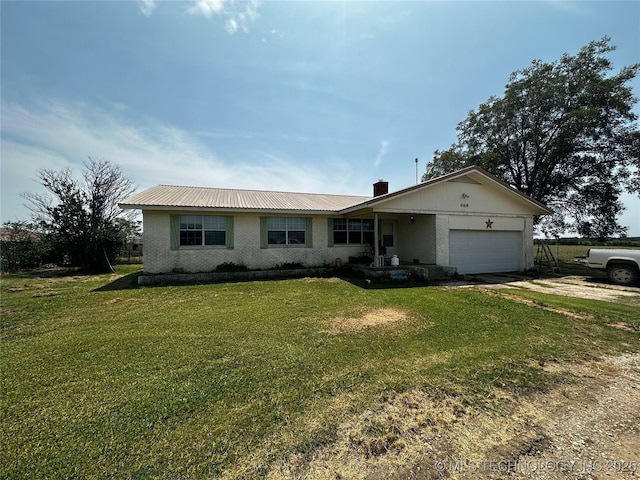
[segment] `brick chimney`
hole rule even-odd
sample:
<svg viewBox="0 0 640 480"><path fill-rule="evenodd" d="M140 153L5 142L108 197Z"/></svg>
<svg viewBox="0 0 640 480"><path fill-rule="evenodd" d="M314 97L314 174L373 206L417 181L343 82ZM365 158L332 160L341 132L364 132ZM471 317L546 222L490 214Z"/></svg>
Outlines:
<svg viewBox="0 0 640 480"><path fill-rule="evenodd" d="M380 196L388 193L388 182L384 181L381 178L379 181L373 184L373 193L374 197Z"/></svg>

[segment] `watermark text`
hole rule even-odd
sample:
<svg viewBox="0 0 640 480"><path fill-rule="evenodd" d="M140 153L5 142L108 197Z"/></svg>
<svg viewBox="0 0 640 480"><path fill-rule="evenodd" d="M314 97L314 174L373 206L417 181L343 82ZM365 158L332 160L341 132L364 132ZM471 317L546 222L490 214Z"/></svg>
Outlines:
<svg viewBox="0 0 640 480"><path fill-rule="evenodd" d="M562 459L548 460L533 459L529 460L482 460L476 461L461 459L453 460L438 460L434 462L435 469L440 472L452 472L456 473L473 472L496 472L507 473L512 472L521 473L544 472L560 472L577 473L600 472L633 473L637 472L637 462L621 460L566 460Z"/></svg>

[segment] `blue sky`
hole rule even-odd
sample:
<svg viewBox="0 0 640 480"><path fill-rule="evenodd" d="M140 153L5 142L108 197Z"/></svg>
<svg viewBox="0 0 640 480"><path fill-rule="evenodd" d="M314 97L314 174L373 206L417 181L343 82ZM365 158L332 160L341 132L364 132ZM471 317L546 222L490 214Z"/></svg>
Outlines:
<svg viewBox="0 0 640 480"><path fill-rule="evenodd" d="M511 72L528 66L533 59L552 61L606 35L618 49L610 55L616 71L640 60L640 2L634 1L434 1L352 2L199 0L186 2L145 0L141 1L1 1L1 220L6 221L30 218L19 192L40 192L34 176L37 169L70 167L79 173L86 157L104 158L117 164L142 189L158 184L166 184L371 195L372 183L383 177L393 191L416 183L416 157L420 176L436 149L447 149L456 138L456 125L490 96L501 94ZM640 236L640 199L626 195L627 210L621 219L633 236ZM636 78L634 93L640 96L640 86Z"/></svg>

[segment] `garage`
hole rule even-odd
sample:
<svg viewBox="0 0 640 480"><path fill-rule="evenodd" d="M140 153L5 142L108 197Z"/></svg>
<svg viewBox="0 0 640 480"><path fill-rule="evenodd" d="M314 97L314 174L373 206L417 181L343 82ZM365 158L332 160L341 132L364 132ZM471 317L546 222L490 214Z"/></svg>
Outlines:
<svg viewBox="0 0 640 480"><path fill-rule="evenodd" d="M516 231L486 231L450 230L449 243L450 266L456 268L459 274L485 273L496 272L511 272L523 270L522 265L522 232Z"/></svg>

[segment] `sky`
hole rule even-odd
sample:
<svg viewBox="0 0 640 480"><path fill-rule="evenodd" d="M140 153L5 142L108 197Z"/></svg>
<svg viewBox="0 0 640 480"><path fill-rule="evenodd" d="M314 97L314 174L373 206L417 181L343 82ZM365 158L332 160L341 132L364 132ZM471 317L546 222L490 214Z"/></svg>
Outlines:
<svg viewBox="0 0 640 480"><path fill-rule="evenodd" d="M160 184L361 195L372 195L372 186L379 178L388 181L391 192L414 184L437 149L448 149L456 139L456 125L491 96L501 96L511 73L527 67L535 59L554 62L564 53L575 54L588 42L609 36L616 50L609 55L615 70L640 61L640 1L260 1L216 0L178 1L1 1L1 106L0 121L1 193L0 214L2 222L30 219L21 192L43 193L35 174L41 168L60 170L69 167L79 175L88 157L114 162L141 190ZM627 209L620 219L630 236L640 236L640 198L628 195L623 198ZM640 96L638 78L632 85L635 96Z"/></svg>

